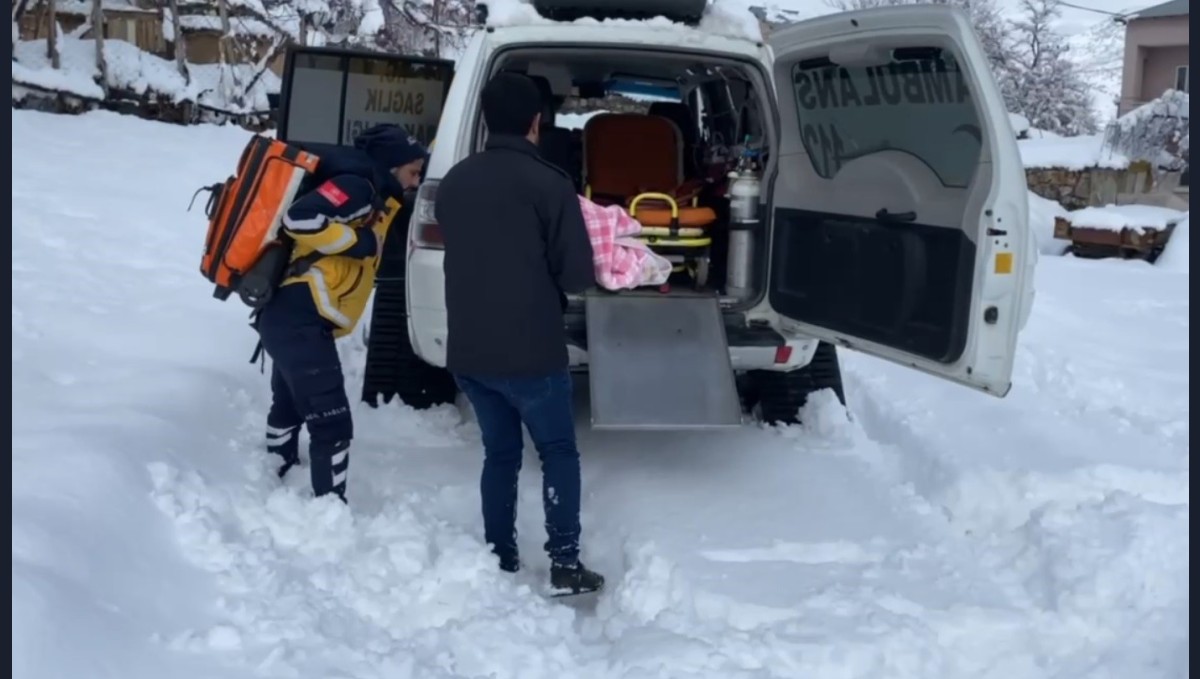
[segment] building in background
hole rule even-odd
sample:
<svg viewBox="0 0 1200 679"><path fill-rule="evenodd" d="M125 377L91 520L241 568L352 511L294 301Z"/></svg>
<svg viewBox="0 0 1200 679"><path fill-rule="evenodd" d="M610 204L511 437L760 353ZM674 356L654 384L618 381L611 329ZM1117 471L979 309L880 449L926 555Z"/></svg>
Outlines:
<svg viewBox="0 0 1200 679"><path fill-rule="evenodd" d="M1189 31L1190 0L1171 0L1135 13L1125 18L1126 28L1121 94L1117 114L1122 115L1143 104L1157 98L1170 88L1190 92Z"/></svg>

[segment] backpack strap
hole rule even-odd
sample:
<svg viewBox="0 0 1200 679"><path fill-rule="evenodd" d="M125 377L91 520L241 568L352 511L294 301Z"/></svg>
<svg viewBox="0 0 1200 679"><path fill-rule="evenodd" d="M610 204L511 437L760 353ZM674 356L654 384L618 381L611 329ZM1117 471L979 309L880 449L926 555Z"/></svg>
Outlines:
<svg viewBox="0 0 1200 679"><path fill-rule="evenodd" d="M265 374L265 353L259 329L259 322L261 313L261 309L256 309L250 312L250 327L254 329L259 338L253 351L249 361L250 364L260 363L260 373Z"/></svg>

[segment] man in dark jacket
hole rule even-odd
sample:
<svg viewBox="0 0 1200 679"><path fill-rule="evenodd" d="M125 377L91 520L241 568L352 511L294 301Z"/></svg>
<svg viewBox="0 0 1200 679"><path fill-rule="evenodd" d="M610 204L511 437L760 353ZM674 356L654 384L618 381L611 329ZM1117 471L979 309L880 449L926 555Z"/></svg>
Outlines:
<svg viewBox="0 0 1200 679"><path fill-rule="evenodd" d="M355 149L322 144L306 147L321 157L316 172L308 178L283 218L282 230L293 242L292 269L255 321L264 350L272 359L271 385L273 400L267 419L267 449L281 458L280 477L299 462L299 432L302 425L308 427L312 488L317 497L332 493L345 500L350 444L354 429L335 340L350 333L359 321L372 291L383 242L399 210L403 190L416 187L425 161L425 149L400 126L385 123L366 130L355 141Z"/></svg>
<svg viewBox="0 0 1200 679"><path fill-rule="evenodd" d="M453 166L438 187L435 210L445 240L445 292L448 317L447 366L475 409L485 451L481 483L485 536L506 572L519 569L515 526L518 478L523 457L522 422L529 431L542 463L544 511L553 590L576 593L602 588L605 579L580 563L580 463L576 442L564 319L565 293L580 293L594 285L593 253L572 180L561 170L540 158L537 147L541 105L538 87L527 76L506 73L495 76L482 91L482 109L489 136L484 150Z"/></svg>

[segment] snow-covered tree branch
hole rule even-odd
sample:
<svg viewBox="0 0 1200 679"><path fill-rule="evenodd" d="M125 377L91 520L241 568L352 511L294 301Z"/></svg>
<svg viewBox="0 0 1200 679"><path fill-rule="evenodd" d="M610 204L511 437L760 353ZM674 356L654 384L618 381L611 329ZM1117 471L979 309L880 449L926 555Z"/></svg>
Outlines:
<svg viewBox="0 0 1200 679"><path fill-rule="evenodd" d="M1097 132L1098 124L1092 106L1090 89L1078 66L1068 58L1069 47L1065 38L1054 29L1053 22L1060 14L1061 6L1058 0L1020 0L1020 17L1009 23L1010 48L1006 50L1007 59L997 73L1008 109L1027 118L1033 127L1065 135L1091 134Z"/></svg>
<svg viewBox="0 0 1200 679"><path fill-rule="evenodd" d="M1190 98L1187 92L1169 90L1160 97L1131 111L1111 124L1106 131L1105 140L1106 145L1130 159L1148 161L1157 168L1170 171L1181 170L1188 162L1190 119Z"/></svg>
<svg viewBox="0 0 1200 679"><path fill-rule="evenodd" d="M830 6L842 10L929 3L958 7L967 14L991 63L993 72L1001 86L1008 110L1026 117L1033 127L1065 135L1093 133L1098 129L1095 113L1092 109L1089 80L1079 66L1068 57L1068 42L1052 25L1061 10L1058 0L1020 0L1018 17L1005 20L995 0L825 0Z"/></svg>

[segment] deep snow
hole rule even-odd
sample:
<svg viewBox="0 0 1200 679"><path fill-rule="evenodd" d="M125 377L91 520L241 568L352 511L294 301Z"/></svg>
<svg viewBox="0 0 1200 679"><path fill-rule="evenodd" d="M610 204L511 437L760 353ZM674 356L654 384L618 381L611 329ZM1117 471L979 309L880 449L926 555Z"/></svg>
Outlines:
<svg viewBox="0 0 1200 679"><path fill-rule="evenodd" d="M611 585L591 609L553 604L530 592L544 572L536 457L527 459L520 510L521 542L533 571L513 579L494 570L481 539L477 505L478 431L451 406L420 414L397 405L357 409L350 487L353 509L306 499L304 472L280 487L259 447L267 398L266 377L246 362L254 343L243 306L215 301L197 271L204 217L183 211L195 188L227 175L247 134L234 128L172 126L102 113L65 117L13 110L13 251L13 675L20 679L262 677L432 679L455 677L655 678L1173 679L1187 675L1189 630L1189 298L1187 273L1143 263L1042 257L1037 302L1020 348L1013 391L1002 401L848 351L843 356L851 418L827 392L813 397L803 428L748 427L728 435L583 433L585 560L607 574ZM352 396L361 386L364 349L357 333L342 346Z"/></svg>
<svg viewBox="0 0 1200 679"><path fill-rule="evenodd" d="M1190 228L1188 215L1186 213L1184 217L1176 226L1167 244L1155 263L1159 267L1182 273L1186 275L1189 271L1190 265Z"/></svg>

